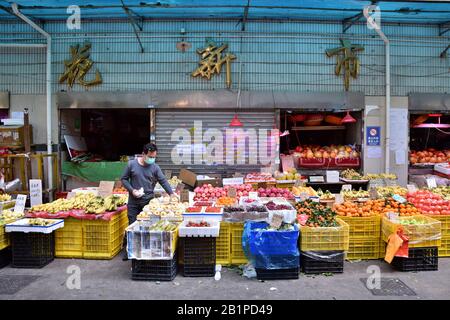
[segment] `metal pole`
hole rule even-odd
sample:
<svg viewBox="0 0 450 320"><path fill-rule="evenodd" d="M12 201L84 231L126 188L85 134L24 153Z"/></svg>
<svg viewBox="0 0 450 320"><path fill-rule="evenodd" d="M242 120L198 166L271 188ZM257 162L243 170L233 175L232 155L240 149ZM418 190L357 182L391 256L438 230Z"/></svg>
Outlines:
<svg viewBox="0 0 450 320"><path fill-rule="evenodd" d="M46 109L47 133L47 153L50 154L52 153L52 123L51 119L52 101L52 94L51 71L51 64L52 60L51 51L51 36L39 26L30 19L24 15L20 12L16 3L12 3L11 7L15 15L17 16L45 37L47 41L46 50L46 98L47 105ZM51 190L53 189L53 163L51 157L48 157L48 189ZM53 197L52 196L51 192L49 192L49 200L51 201Z"/></svg>

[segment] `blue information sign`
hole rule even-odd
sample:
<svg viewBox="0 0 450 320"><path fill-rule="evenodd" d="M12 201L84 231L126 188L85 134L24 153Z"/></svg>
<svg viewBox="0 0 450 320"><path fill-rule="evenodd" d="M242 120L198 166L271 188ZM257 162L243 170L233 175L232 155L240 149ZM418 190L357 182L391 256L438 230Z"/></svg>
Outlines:
<svg viewBox="0 0 450 320"><path fill-rule="evenodd" d="M367 129L366 138L366 142L367 146L380 146L380 127L378 126L368 126Z"/></svg>

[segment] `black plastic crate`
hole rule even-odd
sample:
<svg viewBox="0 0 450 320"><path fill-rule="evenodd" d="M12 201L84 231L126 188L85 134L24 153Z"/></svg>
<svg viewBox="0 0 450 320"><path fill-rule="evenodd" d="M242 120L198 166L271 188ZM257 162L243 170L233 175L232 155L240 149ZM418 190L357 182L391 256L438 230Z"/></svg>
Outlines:
<svg viewBox="0 0 450 320"><path fill-rule="evenodd" d="M181 265L180 267L182 275L186 277L213 277L215 274L215 263L213 264L189 264Z"/></svg>
<svg viewBox="0 0 450 320"><path fill-rule="evenodd" d="M395 257L392 262L391 265L400 271L438 271L438 247L425 247L423 248L409 248L409 258Z"/></svg>
<svg viewBox="0 0 450 320"><path fill-rule="evenodd" d="M0 251L0 268L2 268L7 266L11 263L12 255L11 250L9 247Z"/></svg>
<svg viewBox="0 0 450 320"><path fill-rule="evenodd" d="M303 273L308 274L333 273L343 273L344 265L345 251L309 251L303 252L302 250L301 255L301 269Z"/></svg>
<svg viewBox="0 0 450 320"><path fill-rule="evenodd" d="M185 237L179 239L178 256L180 268L183 276L190 277L207 277L215 275L216 253L216 238L212 237Z"/></svg>
<svg viewBox="0 0 450 320"><path fill-rule="evenodd" d="M176 278L177 272L177 256L175 255L173 259L167 260L140 260L132 259L132 268L131 279L134 280L161 281L171 281Z"/></svg>
<svg viewBox="0 0 450 320"><path fill-rule="evenodd" d="M54 260L55 244L54 237L54 233L47 234L39 233L34 233L12 232L11 235L12 261L12 267L17 268L42 268Z"/></svg>
<svg viewBox="0 0 450 320"><path fill-rule="evenodd" d="M257 276L257 280L281 280L298 279L299 277L299 267L295 267L297 268L281 269L271 269L255 268Z"/></svg>
<svg viewBox="0 0 450 320"><path fill-rule="evenodd" d="M267 269L270 264L271 268L278 268L289 269L298 268L300 265L300 257L292 255L270 255L266 256L258 255L253 256L255 268L260 269Z"/></svg>
<svg viewBox="0 0 450 320"><path fill-rule="evenodd" d="M179 263L183 265L206 265L215 264L216 256L216 238L212 237L187 237L183 238L179 238L179 246L178 251L179 259Z"/></svg>

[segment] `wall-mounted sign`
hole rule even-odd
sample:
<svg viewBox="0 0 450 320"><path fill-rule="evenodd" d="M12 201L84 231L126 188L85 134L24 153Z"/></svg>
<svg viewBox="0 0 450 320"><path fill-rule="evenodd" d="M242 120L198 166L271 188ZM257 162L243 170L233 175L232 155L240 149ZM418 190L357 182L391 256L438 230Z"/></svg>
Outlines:
<svg viewBox="0 0 450 320"><path fill-rule="evenodd" d="M366 136L366 145L369 146L380 146L380 127L378 126L369 126L367 127Z"/></svg>

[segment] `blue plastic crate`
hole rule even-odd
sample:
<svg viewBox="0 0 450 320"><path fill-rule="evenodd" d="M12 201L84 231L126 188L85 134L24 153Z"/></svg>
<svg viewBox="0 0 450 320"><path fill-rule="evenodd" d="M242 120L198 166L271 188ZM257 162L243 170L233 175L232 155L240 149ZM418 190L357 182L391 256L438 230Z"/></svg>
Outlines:
<svg viewBox="0 0 450 320"><path fill-rule="evenodd" d="M256 230L265 228L269 225L264 222L246 222L243 237L243 245L245 248L247 240L249 245L250 255L255 255L299 255L298 245L299 231L298 227L294 224L294 230L288 231Z"/></svg>

